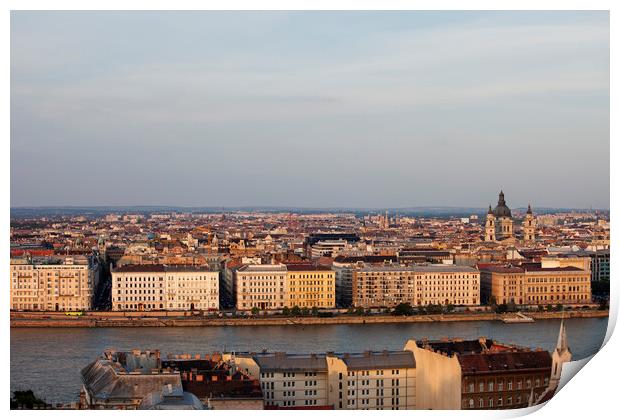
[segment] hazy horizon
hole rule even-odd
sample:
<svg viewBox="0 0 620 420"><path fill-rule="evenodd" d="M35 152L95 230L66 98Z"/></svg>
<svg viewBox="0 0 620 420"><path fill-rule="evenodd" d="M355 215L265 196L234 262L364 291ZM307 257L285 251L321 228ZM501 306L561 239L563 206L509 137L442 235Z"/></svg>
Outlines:
<svg viewBox="0 0 620 420"><path fill-rule="evenodd" d="M348 208L479 207L495 206L500 188L504 190L508 207L610 209L609 103L609 11L482 12L180 12L75 12L11 11L11 207L90 207L103 206Z"/></svg>

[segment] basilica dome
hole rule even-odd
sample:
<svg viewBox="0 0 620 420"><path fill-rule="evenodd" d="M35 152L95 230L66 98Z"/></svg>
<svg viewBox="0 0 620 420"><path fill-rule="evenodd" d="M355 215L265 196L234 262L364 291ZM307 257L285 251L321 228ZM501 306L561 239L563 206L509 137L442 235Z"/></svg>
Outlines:
<svg viewBox="0 0 620 420"><path fill-rule="evenodd" d="M501 191L499 195L498 205L497 205L493 211L494 216L498 218L501 217L505 217L512 218L511 211L506 204L503 191Z"/></svg>

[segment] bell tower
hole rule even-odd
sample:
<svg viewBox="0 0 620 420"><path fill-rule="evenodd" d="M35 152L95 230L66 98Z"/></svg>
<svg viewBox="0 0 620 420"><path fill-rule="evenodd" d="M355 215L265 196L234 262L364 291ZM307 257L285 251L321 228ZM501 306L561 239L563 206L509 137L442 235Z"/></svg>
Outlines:
<svg viewBox="0 0 620 420"><path fill-rule="evenodd" d="M536 221L531 209L531 205L528 205L528 209L525 217L523 222L523 226L524 242L535 242L535 233Z"/></svg>
<svg viewBox="0 0 620 420"><path fill-rule="evenodd" d="M496 229L496 221L490 204L489 207L486 218L485 229L485 241L490 242L495 242L496 239L495 235Z"/></svg>

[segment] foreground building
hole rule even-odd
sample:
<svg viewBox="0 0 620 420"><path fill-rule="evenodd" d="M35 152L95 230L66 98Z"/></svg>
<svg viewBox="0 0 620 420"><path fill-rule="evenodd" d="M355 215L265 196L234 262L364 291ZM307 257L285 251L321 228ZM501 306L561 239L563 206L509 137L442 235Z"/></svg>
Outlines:
<svg viewBox="0 0 620 420"><path fill-rule="evenodd" d="M407 267L392 265L388 266L366 267L358 269L353 272L353 305L366 308L377 307L393 307L401 303L408 303L415 306L436 305L480 305L480 272L472 267L463 266L443 265L411 266Z"/></svg>
<svg viewBox="0 0 620 420"><path fill-rule="evenodd" d="M15 258L10 261L10 298L12 310L55 311L69 311L92 310L94 293L99 281L99 267L96 259L83 256L53 256L42 258Z"/></svg>
<svg viewBox="0 0 620 420"><path fill-rule="evenodd" d="M80 397L80 407L87 409L129 409L152 408L157 405L176 405L180 408L188 408L202 409L202 403L195 404L196 400L193 395L188 394L183 391L180 374L169 369L162 369L159 352L155 352L135 350L131 352L121 352L107 351L100 357L81 370L82 386Z"/></svg>
<svg viewBox="0 0 620 420"><path fill-rule="evenodd" d="M128 265L116 268L112 272L112 310L219 310L219 273L215 271L210 271L208 267L182 266L153 265Z"/></svg>
<svg viewBox="0 0 620 420"><path fill-rule="evenodd" d="M240 372L234 371L231 366L223 362L221 354L204 355L173 355L162 361L159 350L147 351L133 350L129 352L121 352L106 350L103 355L81 370L82 386L80 401L80 407L86 409L263 409L263 397L258 381Z"/></svg>
<svg viewBox="0 0 620 420"><path fill-rule="evenodd" d="M299 408L397 410L412 409L458 409L460 398L459 367L456 359L419 349L413 341L409 341L403 351L369 351L360 353L287 354L282 352L225 355L229 362L250 375L259 377L265 400L265 408ZM425 360L421 365L417 359Z"/></svg>
<svg viewBox="0 0 620 420"><path fill-rule="evenodd" d="M531 405L530 394L536 399L540 397L549 386L552 366L552 358L548 351L540 350L534 350L501 344L485 338L477 340L469 340L419 341L418 345L423 348L444 354L457 356L461 370L461 409L483 409L522 408Z"/></svg>

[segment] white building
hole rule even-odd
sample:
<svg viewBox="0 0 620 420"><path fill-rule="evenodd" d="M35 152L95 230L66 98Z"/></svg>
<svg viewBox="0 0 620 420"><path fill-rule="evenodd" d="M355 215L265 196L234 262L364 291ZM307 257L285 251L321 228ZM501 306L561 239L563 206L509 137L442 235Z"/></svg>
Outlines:
<svg viewBox="0 0 620 420"><path fill-rule="evenodd" d="M480 271L467 266L445 265L439 264L435 265L405 267L397 265L375 266L367 266L355 270L353 274L353 305L364 307L392 307L402 303L408 303L414 306L438 305L464 305L471 306L480 304Z"/></svg>
<svg viewBox="0 0 620 420"><path fill-rule="evenodd" d="M315 407L341 409L400 410L409 409L460 409L461 376L459 363L456 357L445 356L418 348L413 340L409 340L402 351L368 351L361 353L288 354L283 352L247 354L225 354L224 359L245 373L259 378L266 406L291 407Z"/></svg>
<svg viewBox="0 0 620 420"><path fill-rule="evenodd" d="M236 299L236 309L247 311L255 307L261 310L270 310L281 309L286 306L287 290L287 267L283 264L267 264L259 265L250 264L241 267L235 271L236 280L234 283Z"/></svg>
<svg viewBox="0 0 620 420"><path fill-rule="evenodd" d="M219 273L215 271L210 271L208 267L153 265L128 265L112 270L112 310L219 310Z"/></svg>
<svg viewBox="0 0 620 420"><path fill-rule="evenodd" d="M99 268L95 259L84 256L69 256L65 257L51 257L30 259L24 258L10 260L10 297L12 310L33 310L66 311L89 310L93 308L93 296L99 280Z"/></svg>

